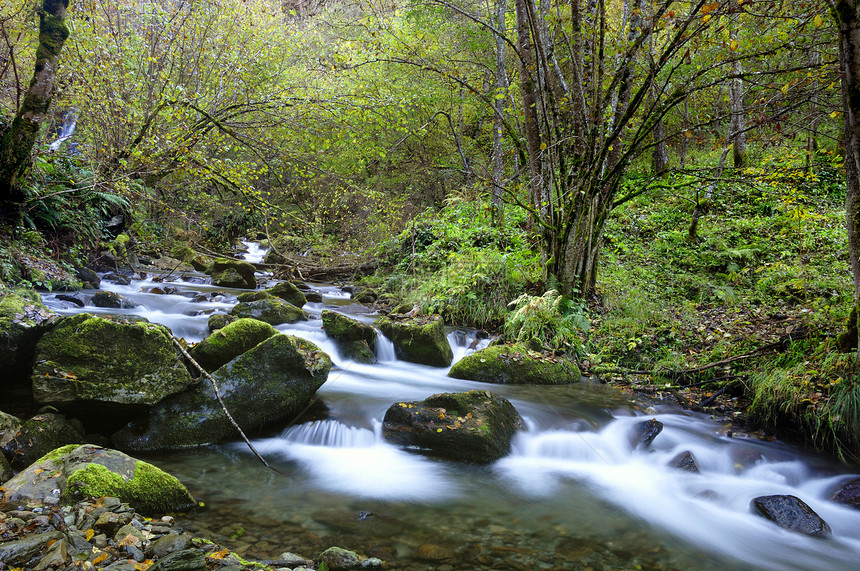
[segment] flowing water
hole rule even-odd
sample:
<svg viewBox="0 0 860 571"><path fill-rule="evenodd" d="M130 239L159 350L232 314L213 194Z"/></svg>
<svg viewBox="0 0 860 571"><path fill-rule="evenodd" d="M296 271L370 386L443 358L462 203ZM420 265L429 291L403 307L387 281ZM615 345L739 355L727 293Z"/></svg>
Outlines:
<svg viewBox="0 0 860 571"><path fill-rule="evenodd" d="M335 366L311 409L293 425L255 439L254 445L280 473L269 471L239 442L161 455L150 460L182 480L207 507L184 517L183 525L250 556L270 559L287 550L315 558L322 549L335 545L383 558L396 569L854 569L860 565L860 512L827 501L834 488L850 476L845 467L785 444L725 436L728 427L706 416L631 397L608 386L587 382L566 386L506 386L456 380L446 377L446 370L396 361L391 344L379 336L376 365L363 365L343 359L321 329L319 314L324 307L340 310L369 323L374 318L336 287L320 287L324 303L307 304L312 320L277 329L311 340L332 356ZM486 467L428 458L385 443L379 426L386 410L394 401L423 399L433 393L487 388L510 399L528 427L514 437L512 454ZM171 327L175 334L194 342L205 336L208 315L229 310L237 294L199 283L199 277L189 276L169 284L178 290L170 295L145 293L157 284L143 279L128 286L102 285L142 305L122 312L138 314ZM833 531L832 539L815 539L786 531L749 512L752 497L787 493L800 497L828 522ZM654 417L666 426L648 450L631 450L628 434L635 423ZM686 450L694 454L701 473L685 472L666 466L674 456ZM449 337L458 360L471 340L468 331L452 331ZM65 313L77 312L48 294L45 302ZM197 292L210 293L205 301L191 301Z"/></svg>

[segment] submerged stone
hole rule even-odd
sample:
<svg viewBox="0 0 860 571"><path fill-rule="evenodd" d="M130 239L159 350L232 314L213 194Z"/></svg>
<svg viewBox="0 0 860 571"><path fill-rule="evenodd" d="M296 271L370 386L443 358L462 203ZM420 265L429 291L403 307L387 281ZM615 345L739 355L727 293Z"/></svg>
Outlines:
<svg viewBox="0 0 860 571"><path fill-rule="evenodd" d="M840 504L851 507L855 509L860 509L860 478L853 478L840 485L840 486L831 496L831 501Z"/></svg>
<svg viewBox="0 0 860 571"><path fill-rule="evenodd" d="M397 357L403 360L415 363L439 367L448 367L453 360L453 353L447 339L442 319L438 316L431 316L404 320L382 317L377 320L376 324L385 336L389 338L394 345Z"/></svg>
<svg viewBox="0 0 860 571"><path fill-rule="evenodd" d="M360 568L361 563L358 555L352 551L337 547L330 547L321 553L320 560L327 566L330 571L348 571Z"/></svg>
<svg viewBox="0 0 860 571"><path fill-rule="evenodd" d="M655 419L638 422L632 428L628 437L631 448L636 448L640 446L646 449L661 432L663 428L663 424L659 421Z"/></svg>
<svg viewBox="0 0 860 571"><path fill-rule="evenodd" d="M215 370L267 339L279 333L269 324L255 319L241 318L224 326L190 349L189 353L205 370L210 372Z"/></svg>
<svg viewBox="0 0 860 571"><path fill-rule="evenodd" d="M813 509L800 499L792 495L773 495L754 498L749 505L754 513L772 521L782 528L809 536L822 538L831 536L831 528Z"/></svg>
<svg viewBox="0 0 860 571"><path fill-rule="evenodd" d="M41 339L37 346L37 363L32 376L33 394L36 402L95 416L90 421L109 414L136 411L141 407L153 405L167 396L183 390L192 380L175 347L169 330L163 326L142 321L122 322L86 314L78 314L64 319Z"/></svg>
<svg viewBox="0 0 860 571"><path fill-rule="evenodd" d="M0 507L11 510L20 505L37 506L69 504L91 497L112 496L128 503L142 513L152 515L185 509L194 505L194 499L177 479L154 466L117 451L87 444L66 446L51 452L4 484Z"/></svg>
<svg viewBox="0 0 860 571"><path fill-rule="evenodd" d="M487 347L464 357L452 366L449 376L454 378L501 384L565 384L579 382L582 377L579 368L570 360L558 357L550 353L536 352L521 344L513 345L498 345Z"/></svg>
<svg viewBox="0 0 860 571"><path fill-rule="evenodd" d="M389 407L383 420L383 436L388 441L397 444L416 447L435 456L477 463L489 463L508 454L512 437L516 430L523 427L522 419L509 401L488 391L470 391L463 393L446 393L434 395L420 402L398 402Z"/></svg>
<svg viewBox="0 0 860 571"><path fill-rule="evenodd" d="M675 456L669 463L668 465L673 468L694 473L698 473L699 469L695 458L690 451L684 451Z"/></svg>
<svg viewBox="0 0 860 571"><path fill-rule="evenodd" d="M326 381L332 361L319 347L308 341L287 335L279 334L269 338L212 373L226 407L243 430L250 432L276 422L282 423L292 419L308 405L316 391ZM132 451L149 451L197 446L221 441L238 435L219 404L210 382L204 380L185 391L165 399L147 413L113 435L114 445L121 449Z"/></svg>

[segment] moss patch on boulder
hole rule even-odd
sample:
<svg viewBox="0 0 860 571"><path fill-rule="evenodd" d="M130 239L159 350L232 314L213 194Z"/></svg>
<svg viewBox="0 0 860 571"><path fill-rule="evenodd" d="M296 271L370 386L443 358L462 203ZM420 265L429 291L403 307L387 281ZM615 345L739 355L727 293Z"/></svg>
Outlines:
<svg viewBox="0 0 860 571"><path fill-rule="evenodd" d="M454 378L500 384L566 384L581 381L581 374L577 365L568 360L549 353L543 353L535 351L522 344L490 346L466 356L453 365L448 375Z"/></svg>
<svg viewBox="0 0 860 571"><path fill-rule="evenodd" d="M327 334L336 340L342 356L355 361L368 364L375 362L376 331L371 326L331 310L322 310L322 316L323 328Z"/></svg>
<svg viewBox="0 0 860 571"><path fill-rule="evenodd" d="M301 291L293 284L289 282L281 282L272 287L265 290L264 291L293 305L300 308L304 306L307 301L305 294Z"/></svg>
<svg viewBox="0 0 860 571"><path fill-rule="evenodd" d="M76 426L67 421L64 416L56 413L45 413L34 416L22 423L19 430L10 441L4 445L3 451L10 460L12 467L19 470L24 469L50 451L62 446L72 444L80 444L84 442L84 435L79 431L80 425Z"/></svg>
<svg viewBox="0 0 860 571"><path fill-rule="evenodd" d="M432 316L403 320L382 317L375 322L385 336L393 342L397 358L411 362L440 367L449 366L453 360L453 353L447 339L442 319L438 316Z"/></svg>
<svg viewBox="0 0 860 571"><path fill-rule="evenodd" d="M269 324L255 319L241 318L226 325L197 344L190 351L191 356L206 370L210 372L215 370L267 339L279 333Z"/></svg>
<svg viewBox="0 0 860 571"><path fill-rule="evenodd" d="M254 273L255 269L253 265L247 262L225 258L216 258L206 269L206 273L210 275L213 284L220 287L255 289L257 285Z"/></svg>
<svg viewBox="0 0 860 571"><path fill-rule="evenodd" d="M89 444L83 445L76 444L59 448L47 454L6 483L3 487L2 505L7 506L68 504L91 497L112 496L128 503L137 510L148 515L155 515L189 508L194 505L194 499L177 479L154 466L116 451Z"/></svg>
<svg viewBox="0 0 860 571"><path fill-rule="evenodd" d="M51 404L58 407L84 406L88 403L111 403L117 405L152 405L169 395L183 390L192 380L173 344L170 332L166 327L143 321L116 321L87 314L79 314L64 319L53 329L42 337L36 347L37 361L32 378L34 397L39 404ZM99 406L95 404L93 413L100 414Z"/></svg>
<svg viewBox="0 0 860 571"><path fill-rule="evenodd" d="M255 301L238 303L231 311L231 315L241 318L251 318L275 325L292 323L308 319L307 313L303 310L289 303L273 297L268 297Z"/></svg>
<svg viewBox="0 0 860 571"><path fill-rule="evenodd" d="M386 412L383 423L383 435L386 440L396 444L417 447L430 455L477 463L488 463L504 456L510 451L510 442L516 430L523 427L522 419L509 401L488 391L470 391L463 393L446 393L434 395L420 402L399 402L392 405Z"/></svg>
<svg viewBox="0 0 860 571"><path fill-rule="evenodd" d="M23 382L29 379L36 343L39 338L49 327L56 315L44 306L38 293L32 290L22 289L13 291L0 282L0 370L4 371L0 377L0 387Z"/></svg>

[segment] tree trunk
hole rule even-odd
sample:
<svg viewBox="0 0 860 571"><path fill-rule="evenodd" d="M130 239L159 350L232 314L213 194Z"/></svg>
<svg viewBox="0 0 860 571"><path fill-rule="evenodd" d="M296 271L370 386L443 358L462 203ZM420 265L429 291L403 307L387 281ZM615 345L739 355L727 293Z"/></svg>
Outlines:
<svg viewBox="0 0 860 571"><path fill-rule="evenodd" d="M25 197L19 182L20 177L30 165L32 149L38 138L40 128L50 106L60 53L69 33L65 20L70 0L44 0L40 12L39 44L36 54L34 74L22 103L9 129L0 140L0 225L14 226L19 222Z"/></svg>
<svg viewBox="0 0 860 571"><path fill-rule="evenodd" d="M741 77L734 77L731 81L729 89L731 110L730 135L733 145L733 164L736 169L744 168L746 164L745 118L743 100L743 87ZM738 60L733 61L733 74L737 76L742 73L742 63Z"/></svg>
<svg viewBox="0 0 860 571"><path fill-rule="evenodd" d="M503 187L504 160L503 153L503 123L506 100L509 84L505 66L505 43L503 38L506 29L505 20L506 0L497 0L496 4L495 23L496 27L495 46L496 53L495 86L493 138L492 165L492 183L491 200L494 224L499 225L503 222L504 209L502 193Z"/></svg>
<svg viewBox="0 0 860 571"><path fill-rule="evenodd" d="M831 4L839 29L840 65L842 73L842 83L844 114L846 189L846 219L848 239L848 250L854 285L854 310L852 314L856 321L858 313L857 308L860 301L860 0L837 0ZM853 346L857 346L857 322L849 324L848 330L854 335Z"/></svg>

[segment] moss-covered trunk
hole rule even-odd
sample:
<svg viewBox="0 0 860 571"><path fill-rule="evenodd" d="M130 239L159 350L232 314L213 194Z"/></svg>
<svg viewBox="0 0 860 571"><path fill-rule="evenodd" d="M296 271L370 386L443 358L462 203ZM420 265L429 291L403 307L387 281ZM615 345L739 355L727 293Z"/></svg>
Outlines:
<svg viewBox="0 0 860 571"><path fill-rule="evenodd" d="M22 173L29 167L32 148L37 140L41 124L49 108L61 50L70 33L65 21L70 0L44 0L39 15L40 21L39 44L37 50L33 77L21 105L10 127L0 140L0 225L14 225L19 221L25 196L18 180Z"/></svg>
<svg viewBox="0 0 860 571"><path fill-rule="evenodd" d="M849 257L854 280L854 304L855 310L852 314L856 320L857 313L856 309L860 303L860 0L839 0L833 4L833 12L839 26L840 42L840 65L842 73L843 102L844 106L846 189L846 219ZM850 323L848 329L854 338L853 343L856 347L857 323Z"/></svg>

